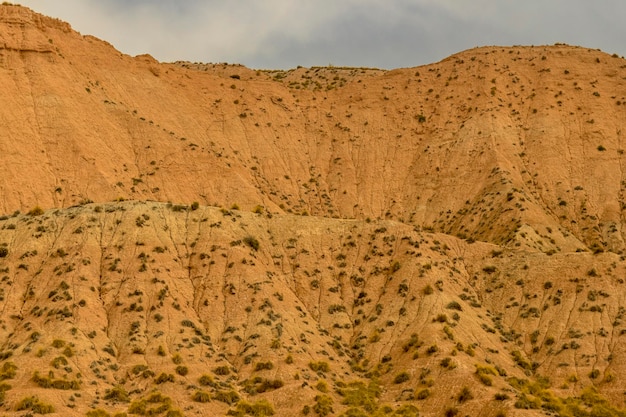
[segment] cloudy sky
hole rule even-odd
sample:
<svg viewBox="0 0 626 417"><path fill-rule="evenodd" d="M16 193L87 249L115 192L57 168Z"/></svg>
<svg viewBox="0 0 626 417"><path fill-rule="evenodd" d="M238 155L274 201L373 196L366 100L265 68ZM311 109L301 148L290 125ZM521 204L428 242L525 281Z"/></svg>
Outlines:
<svg viewBox="0 0 626 417"><path fill-rule="evenodd" d="M485 45L539 45L559 42L599 49L612 54L626 55L626 0L311 0L15 0L38 12L65 20L81 33L94 35L111 43L122 52L132 55L149 53L160 61L186 60L190 61L239 63L252 68L285 69L297 66L327 65L390 68L415 66L437 61L462 50Z"/></svg>

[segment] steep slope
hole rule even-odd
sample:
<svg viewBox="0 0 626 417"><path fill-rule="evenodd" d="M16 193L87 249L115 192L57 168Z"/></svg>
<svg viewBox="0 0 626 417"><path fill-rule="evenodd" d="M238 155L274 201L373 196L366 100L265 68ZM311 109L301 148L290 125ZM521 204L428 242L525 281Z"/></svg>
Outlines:
<svg viewBox="0 0 626 417"><path fill-rule="evenodd" d="M511 378L527 379L526 374L549 375L560 396L576 396L579 386L596 385L618 405L622 400L624 311L623 288L624 263L612 254L531 255L499 250L496 246L482 243L469 244L450 236L420 232L395 221L367 222L286 215L272 216L206 207L191 208L155 203L124 203L89 205L33 216L14 216L0 222L0 241L5 249L0 259L3 369L13 370L5 403L11 411L27 393L55 406L60 415L82 415L95 406L112 411L131 411L156 391L170 399L167 407L184 409L186 416L228 412L238 397L253 404L260 398L268 399L281 414L297 414L307 405L314 408L316 395L326 395L337 413L348 408L339 392L348 383L378 384L382 389L370 412L385 404L395 410L417 406L428 414L456 404L470 415L491 415L523 397L523 389L512 389ZM450 399L469 386L474 400ZM200 391L214 398L210 403L193 402ZM493 399L498 392L511 398L504 402Z"/></svg>
<svg viewBox="0 0 626 417"><path fill-rule="evenodd" d="M624 189L622 129L626 102L626 63L623 58L569 45L476 48L427 66L389 71L367 68L314 67L282 71L255 71L237 65L178 62L165 64L146 56L128 57L102 41L73 31L69 24L5 3L0 9L0 214L0 260L0 406L10 416L55 410L56 415L320 415L469 415L623 415L624 311Z"/></svg>
<svg viewBox="0 0 626 417"><path fill-rule="evenodd" d="M68 25L15 6L2 6L2 123L6 128L1 132L3 197L0 207L6 212L41 207L66 207L84 200L109 201L117 197L228 206L235 203L246 209L262 204L273 212L302 212L329 217L393 219L463 236L500 243L508 242L543 251L583 248L623 250L622 215L622 163L626 62L600 52L562 45L547 47L477 48L421 68L388 71L329 68L299 69L287 72L255 72L239 66L159 63L146 56L129 58L102 41L73 32ZM555 231L548 238L545 226Z"/></svg>

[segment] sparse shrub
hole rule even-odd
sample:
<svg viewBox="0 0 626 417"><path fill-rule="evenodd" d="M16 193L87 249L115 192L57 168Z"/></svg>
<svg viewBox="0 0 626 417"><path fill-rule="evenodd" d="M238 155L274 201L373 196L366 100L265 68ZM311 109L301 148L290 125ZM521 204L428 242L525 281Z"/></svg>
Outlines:
<svg viewBox="0 0 626 417"><path fill-rule="evenodd" d="M206 403L210 401L210 394L204 391L197 390L192 396L192 400L196 402L202 403Z"/></svg>
<svg viewBox="0 0 626 417"><path fill-rule="evenodd" d="M361 407L368 412L372 412L376 410L377 406L378 398L381 394L381 390L378 384L374 381L370 381L367 385L361 381L356 381L346 384L338 383L339 389L336 391L343 397L342 404L354 407Z"/></svg>
<svg viewBox="0 0 626 417"><path fill-rule="evenodd" d="M205 374L199 378L198 383L203 386L214 386L216 385L214 381L212 376Z"/></svg>
<svg viewBox="0 0 626 417"><path fill-rule="evenodd" d="M333 402L332 398L326 395L317 395L315 398L315 404L313 407L313 409L319 417L324 417L334 412L333 407L332 409Z"/></svg>
<svg viewBox="0 0 626 417"><path fill-rule="evenodd" d="M244 415L248 415L256 417L261 417L272 416L275 412L273 407L271 403L264 399L251 403L244 401L239 401L237 404L236 409L227 411L227 415L230 415L238 417L243 417Z"/></svg>
<svg viewBox="0 0 626 417"><path fill-rule="evenodd" d="M4 404L6 393L6 391L10 390L12 388L11 385L10 385L6 383L0 383L0 406Z"/></svg>
<svg viewBox="0 0 626 417"><path fill-rule="evenodd" d="M59 339L55 339L56 340L53 340L52 345L54 348L58 348L57 349L65 346L65 341Z"/></svg>
<svg viewBox="0 0 626 417"><path fill-rule="evenodd" d="M44 212L44 211L41 207L37 206L34 206L27 214L27 215L32 216L39 216L43 214Z"/></svg>
<svg viewBox="0 0 626 417"><path fill-rule="evenodd" d="M259 241L255 238L251 236L246 236L245 238L244 236L243 242L251 248L257 252L260 246Z"/></svg>
<svg viewBox="0 0 626 417"><path fill-rule="evenodd" d="M419 410L413 405L409 404L405 404L398 407L394 412L390 407L386 406L381 407L380 411L386 415L390 415L402 417L419 417Z"/></svg>
<svg viewBox="0 0 626 417"><path fill-rule="evenodd" d="M8 256L9 251L8 250L6 247L2 246L1 248L0 246L0 258L6 258L4 257Z"/></svg>
<svg viewBox="0 0 626 417"><path fill-rule="evenodd" d="M473 395L468 387L464 386L459 393L456 398L458 402L463 403L469 400L473 399Z"/></svg>
<svg viewBox="0 0 626 417"><path fill-rule="evenodd" d="M141 399L143 400L137 400L132 402L129 407L128 409L128 413L130 414L134 414L145 415L146 413L147 403L145 399Z"/></svg>
<svg viewBox="0 0 626 417"><path fill-rule="evenodd" d="M447 315L445 314L438 314L433 320L433 322L446 323L447 323L448 319Z"/></svg>
<svg viewBox="0 0 626 417"><path fill-rule="evenodd" d="M255 382L253 389L248 393L253 394L258 393L262 393L270 391L281 388L284 384L282 380L278 379L273 380L262 378L258 379L256 378L252 380Z"/></svg>
<svg viewBox="0 0 626 417"><path fill-rule="evenodd" d="M166 352L163 346L161 345L160 344L157 350L157 354L160 356L166 356Z"/></svg>
<svg viewBox="0 0 626 417"><path fill-rule="evenodd" d="M54 406L44 403L35 396L29 396L31 397L26 397L17 403L16 408L17 411L30 410L37 414L48 414L54 412Z"/></svg>
<svg viewBox="0 0 626 417"><path fill-rule="evenodd" d="M104 399L113 401L118 402L128 402L129 398L128 394L125 389L121 386L116 386L110 389L105 392Z"/></svg>
<svg viewBox="0 0 626 417"><path fill-rule="evenodd" d="M228 366L224 365L222 366L216 367L213 371L216 375L225 376L230 374L230 369Z"/></svg>
<svg viewBox="0 0 626 417"><path fill-rule="evenodd" d="M36 383L39 387L43 388L52 389L71 390L76 390L80 389L80 381L76 380L54 379L52 372L49 377L44 377L40 376L38 372L35 372L31 380Z"/></svg>
<svg viewBox="0 0 626 417"><path fill-rule="evenodd" d="M346 309L343 305L337 304L331 304L328 308L327 310L329 314L334 314L338 312L345 312L346 310Z"/></svg>
<svg viewBox="0 0 626 417"><path fill-rule="evenodd" d="M74 356L74 352L72 348L69 346L67 346L62 352L63 355L69 358Z"/></svg>
<svg viewBox="0 0 626 417"><path fill-rule="evenodd" d="M327 362L322 361L314 362L313 361L308 364L310 369L315 372L329 372L330 368Z"/></svg>
<svg viewBox="0 0 626 417"><path fill-rule="evenodd" d="M0 381L1 381L14 378L16 376L17 366L12 362L8 361L3 364L1 369L0 372Z"/></svg>
<svg viewBox="0 0 626 417"><path fill-rule="evenodd" d="M454 417L458 415L459 411L457 408L453 407L448 407L444 412L444 416L447 417Z"/></svg>
<svg viewBox="0 0 626 417"><path fill-rule="evenodd" d="M160 384L168 382L174 382L175 378L174 375L170 374L162 373L153 381L157 384Z"/></svg>
<svg viewBox="0 0 626 417"><path fill-rule="evenodd" d="M491 377L485 374L478 374L478 377L480 381L483 385L490 386L494 385L493 384Z"/></svg>
<svg viewBox="0 0 626 417"><path fill-rule="evenodd" d="M256 363L254 370L256 371L269 370L273 369L273 363L270 361L266 362L260 362Z"/></svg>
<svg viewBox="0 0 626 417"><path fill-rule="evenodd" d="M189 372L188 367L180 365L178 366L177 366L175 370L178 375L182 376L186 376L188 373Z"/></svg>
<svg viewBox="0 0 626 417"><path fill-rule="evenodd" d="M406 372L401 372L395 376L394 381L395 384L400 384L405 382L409 380L410 379L410 375Z"/></svg>
<svg viewBox="0 0 626 417"><path fill-rule="evenodd" d="M541 406L541 399L534 397L531 398L524 393L522 393L517 399L515 403L514 402L514 407L520 409L539 409Z"/></svg>
<svg viewBox="0 0 626 417"><path fill-rule="evenodd" d="M457 310L458 311L462 311L462 307L461 306L458 302L454 301L450 301L446 306L447 309Z"/></svg>
<svg viewBox="0 0 626 417"><path fill-rule="evenodd" d="M86 415L86 417L110 417L110 414L104 410L99 408L87 412Z"/></svg>
<svg viewBox="0 0 626 417"><path fill-rule="evenodd" d="M497 393L494 395L494 399L498 401L504 401L509 399L510 397L505 393Z"/></svg>
<svg viewBox="0 0 626 417"><path fill-rule="evenodd" d="M213 398L218 401L223 402L229 405L231 405L237 403L241 399L238 393L230 389L230 391L218 391L214 394Z"/></svg>
<svg viewBox="0 0 626 417"><path fill-rule="evenodd" d="M495 369L489 366L476 365L476 373L478 377L478 378L481 382L482 383L487 386L492 386L493 384L492 380L490 376L491 375L495 376L497 373Z"/></svg>
<svg viewBox="0 0 626 417"><path fill-rule="evenodd" d="M418 337L416 333L412 333L408 341L403 345L403 350L404 352L408 352L412 348L418 348L419 346L419 342Z"/></svg>
<svg viewBox="0 0 626 417"><path fill-rule="evenodd" d="M131 373L135 375L137 375L149 369L148 366L139 364L132 367L134 368L131 369Z"/></svg>
<svg viewBox="0 0 626 417"><path fill-rule="evenodd" d="M447 369L452 369L456 368L456 364L454 363L450 357L445 357L447 358L443 358L440 362L440 366Z"/></svg>
<svg viewBox="0 0 626 417"><path fill-rule="evenodd" d="M429 397L430 395L430 390L426 388L424 388L415 393L415 398L418 400L423 400Z"/></svg>

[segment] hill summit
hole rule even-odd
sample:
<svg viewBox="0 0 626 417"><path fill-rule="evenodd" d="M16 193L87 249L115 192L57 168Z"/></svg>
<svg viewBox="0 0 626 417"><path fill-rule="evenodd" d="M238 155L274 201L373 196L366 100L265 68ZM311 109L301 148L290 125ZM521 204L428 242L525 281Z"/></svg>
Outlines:
<svg viewBox="0 0 626 417"><path fill-rule="evenodd" d="M565 416L624 416L626 246L624 228L625 193L623 128L626 120L626 60L615 55L569 45L474 48L430 65L389 71L370 68L318 67L280 71L252 70L236 64L160 63L148 55L129 57L102 40L79 34L66 23L5 2L0 8L0 214L0 415L119 416L126 415L181 416L210 415L413 416L422 415L523 416L551 414Z"/></svg>

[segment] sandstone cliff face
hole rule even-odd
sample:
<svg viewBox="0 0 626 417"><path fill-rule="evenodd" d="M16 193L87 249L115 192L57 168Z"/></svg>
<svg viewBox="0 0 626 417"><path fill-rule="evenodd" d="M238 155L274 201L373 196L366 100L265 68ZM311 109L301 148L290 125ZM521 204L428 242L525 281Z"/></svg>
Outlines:
<svg viewBox="0 0 626 417"><path fill-rule="evenodd" d="M531 415L541 408L562 415L594 415L623 406L624 350L624 190L622 129L626 110L626 60L597 51L564 45L540 47L485 47L462 52L438 63L410 69L300 68L289 71L258 71L227 64L160 63L149 56L127 57L105 42L73 31L69 25L17 6L0 5L0 214L0 273L1 345L0 402L7 414L46 411L50 404L58 415L84 415L88 412L172 415L275 414L352 415L438 415L456 410L466 415Z"/></svg>

